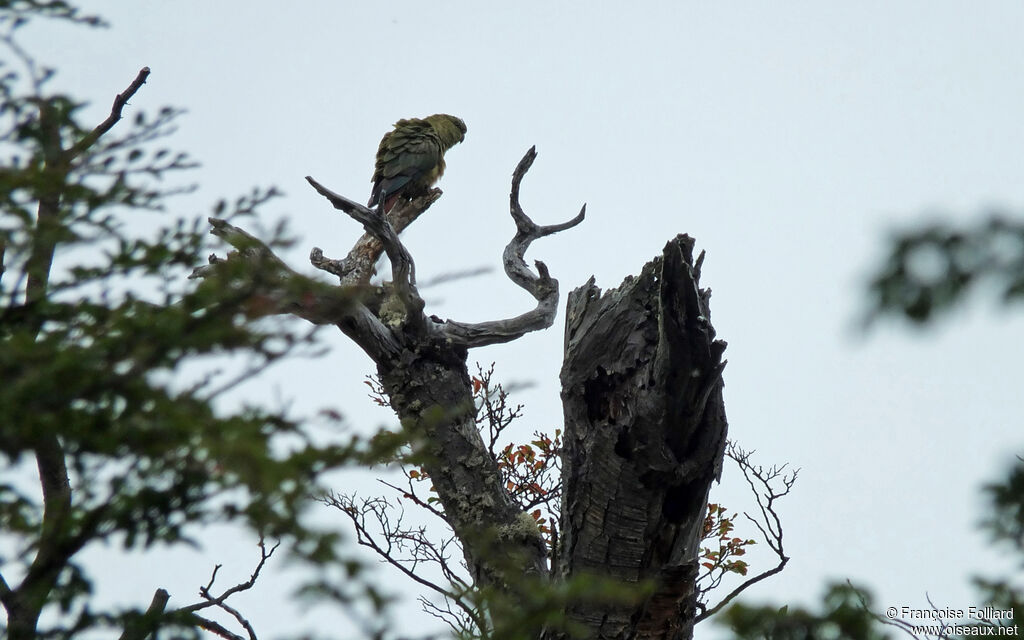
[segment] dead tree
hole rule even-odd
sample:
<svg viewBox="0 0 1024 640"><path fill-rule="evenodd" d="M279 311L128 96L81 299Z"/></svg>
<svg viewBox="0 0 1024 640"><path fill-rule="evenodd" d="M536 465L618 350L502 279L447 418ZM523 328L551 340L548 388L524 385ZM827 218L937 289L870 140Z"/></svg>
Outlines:
<svg viewBox="0 0 1024 640"><path fill-rule="evenodd" d="M690 638L696 612L697 556L711 482L720 476L727 430L722 394L725 342L715 339L708 306L710 291L698 288L702 255L693 261L693 239L680 235L666 245L661 256L646 265L638 277L629 277L619 288L601 293L592 280L570 294L567 309L564 362L561 374L565 426L563 471L562 565L566 574L594 574L632 583L652 580L655 591L638 606L628 603L618 606L581 604L569 609L568 616L588 629L591 638Z"/></svg>
<svg viewBox="0 0 1024 640"><path fill-rule="evenodd" d="M254 314L291 313L317 324L335 324L373 359L383 389L400 420L404 435L432 480L445 518L458 538L475 587L525 601L538 582L557 583L585 575L645 586L644 599L619 598L616 603L569 600L563 610L568 623L593 638L690 638L694 621L697 554L710 484L720 473L726 438L726 420L721 396L724 342L716 340L708 309L709 292L698 287L702 256L693 262L693 239L679 235L639 275L602 294L592 280L569 296L562 382L565 419L562 524L563 537L551 563L534 520L508 495L494 458L477 429L467 359L469 349L513 340L553 324L558 302L558 283L539 260L533 273L523 258L533 240L573 227L584 219L584 210L567 223L537 226L519 206L519 185L537 154L530 148L513 173L510 209L518 230L502 256L507 276L537 299L536 308L514 318L471 324L426 315L417 288L413 260L396 234L439 198L439 190L400 205L385 217L306 178L335 207L362 224L366 233L344 260L333 260L314 248L310 262L340 278L340 285L327 285L292 271L260 241L223 220L211 219L213 232L236 248L226 260L211 256L210 265L196 269L196 278L221 270L210 282L245 290L255 302L246 308ZM379 287L368 284L372 266L383 251L390 261L394 280ZM562 630L537 630L534 636L561 637Z"/></svg>

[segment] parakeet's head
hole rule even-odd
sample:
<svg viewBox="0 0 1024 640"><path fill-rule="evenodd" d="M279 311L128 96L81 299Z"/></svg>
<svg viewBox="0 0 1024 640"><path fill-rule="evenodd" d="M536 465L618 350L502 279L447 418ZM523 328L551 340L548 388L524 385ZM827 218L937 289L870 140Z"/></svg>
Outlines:
<svg viewBox="0 0 1024 640"><path fill-rule="evenodd" d="M424 118L435 130L445 149L447 149L464 140L465 135L467 128L464 122L459 118L446 114L435 114Z"/></svg>

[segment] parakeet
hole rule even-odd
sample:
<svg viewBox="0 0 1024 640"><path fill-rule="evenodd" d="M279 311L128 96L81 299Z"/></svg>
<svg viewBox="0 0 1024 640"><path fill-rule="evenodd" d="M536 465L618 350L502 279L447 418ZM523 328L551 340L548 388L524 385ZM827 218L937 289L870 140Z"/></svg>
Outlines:
<svg viewBox="0 0 1024 640"><path fill-rule="evenodd" d="M462 141L467 130L465 123L459 118L445 114L435 114L422 119L416 118L402 119L395 123L393 130L384 135L378 149L372 181L373 185L368 206L373 207L382 203L385 214L391 210L399 198L410 199L426 194L442 175L445 169L444 154L449 148Z"/></svg>

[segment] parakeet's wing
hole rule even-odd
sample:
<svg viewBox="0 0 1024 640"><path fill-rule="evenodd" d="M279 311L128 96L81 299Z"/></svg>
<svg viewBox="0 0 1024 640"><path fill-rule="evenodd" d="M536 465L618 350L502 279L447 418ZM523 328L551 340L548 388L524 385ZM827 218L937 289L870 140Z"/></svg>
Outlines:
<svg viewBox="0 0 1024 640"><path fill-rule="evenodd" d="M375 206L384 201L390 196L400 192L412 183L433 171L442 160L442 148L435 132L427 122L420 120L404 120L397 123L395 129L384 136L379 146L373 178L373 186L369 206Z"/></svg>

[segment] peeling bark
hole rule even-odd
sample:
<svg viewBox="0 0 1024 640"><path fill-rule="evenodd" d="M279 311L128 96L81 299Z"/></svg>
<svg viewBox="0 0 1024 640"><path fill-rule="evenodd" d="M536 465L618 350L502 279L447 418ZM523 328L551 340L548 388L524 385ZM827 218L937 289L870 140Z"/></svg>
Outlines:
<svg viewBox="0 0 1024 640"><path fill-rule="evenodd" d="M628 277L619 288L602 293L592 280L569 295L561 394L565 417L561 565L566 576L593 575L633 583L654 581L654 593L641 604L576 604L567 612L571 620L588 628L590 638L692 638L695 604L696 561L710 485L720 475L727 430L722 394L725 342L715 339L708 304L711 291L699 289L701 255L694 264L692 239L682 234L667 244L662 255L646 265L638 277Z"/></svg>

